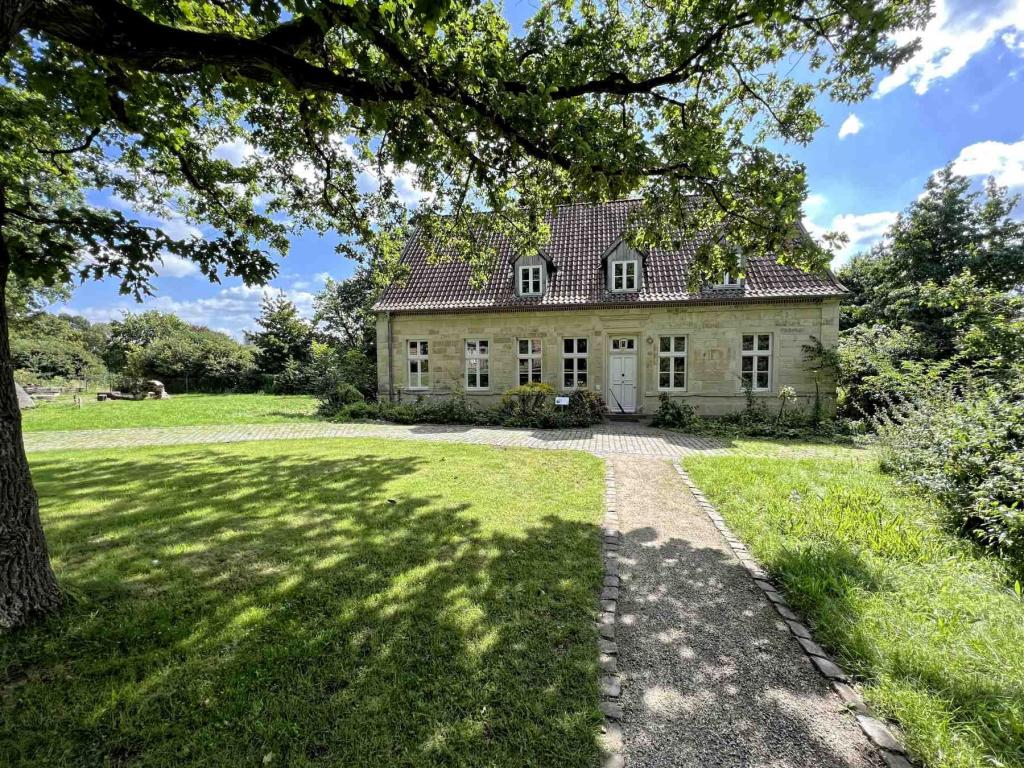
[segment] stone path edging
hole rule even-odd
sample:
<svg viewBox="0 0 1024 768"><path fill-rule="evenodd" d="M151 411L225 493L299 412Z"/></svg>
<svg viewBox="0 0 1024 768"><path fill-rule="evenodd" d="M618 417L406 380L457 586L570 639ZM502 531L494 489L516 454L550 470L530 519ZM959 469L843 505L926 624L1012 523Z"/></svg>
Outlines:
<svg viewBox="0 0 1024 768"><path fill-rule="evenodd" d="M621 695L621 679L617 667L618 646L616 640L616 621L619 592L618 556L620 536L614 469L610 461L605 461L605 513L602 528L602 549L604 570L598 626L601 704L600 708L604 716L603 731L601 741L603 757L602 768L622 768L624 761L622 754L623 737L620 723L622 718Z"/></svg>
<svg viewBox="0 0 1024 768"><path fill-rule="evenodd" d="M861 729L869 740L878 750L887 768L913 768L900 741L883 721L873 716L863 699L850 684L851 680L845 671L814 641L809 629L792 610L785 598L772 583L768 574L752 556L748 549L736 535L677 460L672 464L701 509L716 527L753 580L785 622L794 638L816 668L829 682L846 707L854 714Z"/></svg>

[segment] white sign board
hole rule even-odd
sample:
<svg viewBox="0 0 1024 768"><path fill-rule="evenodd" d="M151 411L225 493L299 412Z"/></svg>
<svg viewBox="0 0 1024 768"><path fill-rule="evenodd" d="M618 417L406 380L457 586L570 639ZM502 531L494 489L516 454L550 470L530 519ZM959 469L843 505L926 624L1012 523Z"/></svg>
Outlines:
<svg viewBox="0 0 1024 768"><path fill-rule="evenodd" d="M567 406L569 403L569 397L565 396L555 396L555 405L560 406Z"/></svg>

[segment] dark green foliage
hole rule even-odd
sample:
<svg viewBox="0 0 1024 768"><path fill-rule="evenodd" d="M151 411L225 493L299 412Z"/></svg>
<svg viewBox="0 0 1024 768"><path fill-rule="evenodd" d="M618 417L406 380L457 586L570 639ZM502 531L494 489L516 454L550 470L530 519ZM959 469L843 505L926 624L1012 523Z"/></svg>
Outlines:
<svg viewBox="0 0 1024 768"><path fill-rule="evenodd" d="M322 290L314 298L314 325L325 342L338 348L356 350L362 354L363 360L371 363L374 370L376 363L376 318L372 308L376 294L376 287L370 270L360 266L351 278L343 281L328 279Z"/></svg>
<svg viewBox="0 0 1024 768"><path fill-rule="evenodd" d="M92 334L90 324L85 319L64 315L56 316L42 311L20 321L11 334L11 352L14 365L23 383L44 383L48 381L81 381L101 378L106 370L98 353L102 350L103 334Z"/></svg>
<svg viewBox="0 0 1024 768"><path fill-rule="evenodd" d="M989 181L984 196L972 190L968 178L956 175L947 167L929 178L924 193L896 221L884 242L867 254L858 256L839 272L839 278L852 292L844 318L844 326L881 323L893 327L910 327L929 339L931 355L941 360L953 354L955 331L944 321L951 307L930 301L920 290L927 283L942 287L969 271L977 288L1002 293L1024 283L1024 223L1011 215L1020 198Z"/></svg>
<svg viewBox="0 0 1024 768"><path fill-rule="evenodd" d="M570 394L565 418L567 426L586 426L599 423L604 420L607 409L606 403L600 395L593 391L577 389Z"/></svg>
<svg viewBox="0 0 1024 768"><path fill-rule="evenodd" d="M306 374L297 370L310 361L313 334L310 325L299 316L296 306L282 294L267 294L262 301L260 314L255 321L260 330L246 334L246 341L255 347L254 363L260 374L272 376L285 375L286 381L285 386L293 390Z"/></svg>
<svg viewBox="0 0 1024 768"><path fill-rule="evenodd" d="M922 358L927 352L927 342L918 332L908 329L893 329L883 325L863 325L844 332L838 351L841 414L854 419L868 417L914 395L922 385L934 380L939 371L932 363Z"/></svg>
<svg viewBox="0 0 1024 768"><path fill-rule="evenodd" d="M943 382L934 385L879 418L876 428L882 448L883 467L940 499L954 516L956 525L987 547L1012 559L1024 574L1024 367L1018 367L1005 383Z"/></svg>
<svg viewBox="0 0 1024 768"><path fill-rule="evenodd" d="M694 426L696 415L692 406L687 403L672 399L667 393L660 393L659 398L659 406L651 421L652 426L665 428L689 430Z"/></svg>
<svg viewBox="0 0 1024 768"><path fill-rule="evenodd" d="M550 385L543 383L529 383L509 389L503 396L501 406L504 416L503 422L509 426L530 426L538 424L544 413L552 408L552 399L554 395L554 390Z"/></svg>
<svg viewBox="0 0 1024 768"><path fill-rule="evenodd" d="M365 402L365 397L355 386L343 381L331 381L329 389L326 385L318 393L319 409L321 413L329 415L337 413L346 406L353 404ZM350 418L365 418L365 416L353 416Z"/></svg>
<svg viewBox="0 0 1024 768"><path fill-rule="evenodd" d="M204 327L191 325L172 314L150 311L137 314L127 314L120 320L112 322L105 357L111 372L119 377L116 387L131 390L139 389L143 380L154 379L161 381L170 392L205 392L252 391L255 387L252 351L227 335Z"/></svg>
<svg viewBox="0 0 1024 768"><path fill-rule="evenodd" d="M853 261L840 275L854 293L844 321L855 326L843 333L839 352L843 410L850 416L868 417L883 445L884 467L943 502L958 529L1024 568L1024 451L1024 368L1024 301L1014 289L1024 283L1024 223L1010 216L1019 199L989 181L983 196L948 168L932 176L923 195L896 221L885 243Z"/></svg>
<svg viewBox="0 0 1024 768"><path fill-rule="evenodd" d="M569 405L564 408L553 406L553 390L546 384L531 384L511 389L505 396L501 405L490 407L473 406L460 394L442 398L420 398L412 404L380 402L376 403L355 403L343 406L332 414L332 418L342 421L351 420L377 419L404 424L422 423L429 424L458 424L531 428L569 428L590 426L603 421L606 410L604 401L594 392L576 390L569 397Z"/></svg>

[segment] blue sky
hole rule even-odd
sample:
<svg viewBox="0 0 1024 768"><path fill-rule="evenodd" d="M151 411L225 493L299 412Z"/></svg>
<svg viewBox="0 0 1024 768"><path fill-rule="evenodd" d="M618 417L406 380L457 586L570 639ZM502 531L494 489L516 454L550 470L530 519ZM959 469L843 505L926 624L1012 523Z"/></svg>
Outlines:
<svg viewBox="0 0 1024 768"><path fill-rule="evenodd" d="M836 265L878 240L896 215L918 196L930 172L952 161L957 171L981 181L989 175L1016 191L1024 192L1024 0L938 0L935 18L922 34L922 52L895 72L880 78L873 96L854 106L821 101L819 107L826 124L808 147L790 146L788 152L807 165L811 194L806 207L806 224L812 233L836 230L847 232L851 242L836 258ZM248 288L232 278L213 286L189 263L167 261L155 281L156 295L140 304L118 294L116 282L91 282L78 287L68 305L52 308L84 315L94 321L118 318L122 312L153 308L176 313L185 319L239 336L251 326L265 288ZM312 297L328 276L341 280L352 273L353 264L333 253L338 237L297 236L270 289L284 291L307 316L312 312ZM516 25L535 9L532 0L509 0L507 16ZM192 229L183 220L148 220L175 235ZM108 197L96 196L96 204L120 205Z"/></svg>

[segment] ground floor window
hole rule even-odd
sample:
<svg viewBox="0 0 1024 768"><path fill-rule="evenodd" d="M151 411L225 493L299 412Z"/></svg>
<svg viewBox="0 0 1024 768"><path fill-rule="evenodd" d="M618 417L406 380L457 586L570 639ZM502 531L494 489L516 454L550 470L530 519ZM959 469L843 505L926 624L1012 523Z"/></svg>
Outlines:
<svg viewBox="0 0 1024 768"><path fill-rule="evenodd" d="M588 384L588 338L565 338L563 342L563 385L564 389L586 388Z"/></svg>
<svg viewBox="0 0 1024 768"><path fill-rule="evenodd" d="M518 339L518 365L519 385L542 382L541 362L542 354L542 344L540 339Z"/></svg>
<svg viewBox="0 0 1024 768"><path fill-rule="evenodd" d="M687 340L686 336L659 336L659 390L682 390L686 388L686 372Z"/></svg>
<svg viewBox="0 0 1024 768"><path fill-rule="evenodd" d="M756 391L765 391L771 388L771 365L772 353L771 334L744 334L742 338L741 353L741 380L744 386Z"/></svg>
<svg viewBox="0 0 1024 768"><path fill-rule="evenodd" d="M424 340L409 340L408 345L408 387L415 389L424 389L429 387L429 373L428 342Z"/></svg>
<svg viewBox="0 0 1024 768"><path fill-rule="evenodd" d="M470 339L465 342L466 389L485 389L489 387L489 341L482 339Z"/></svg>

